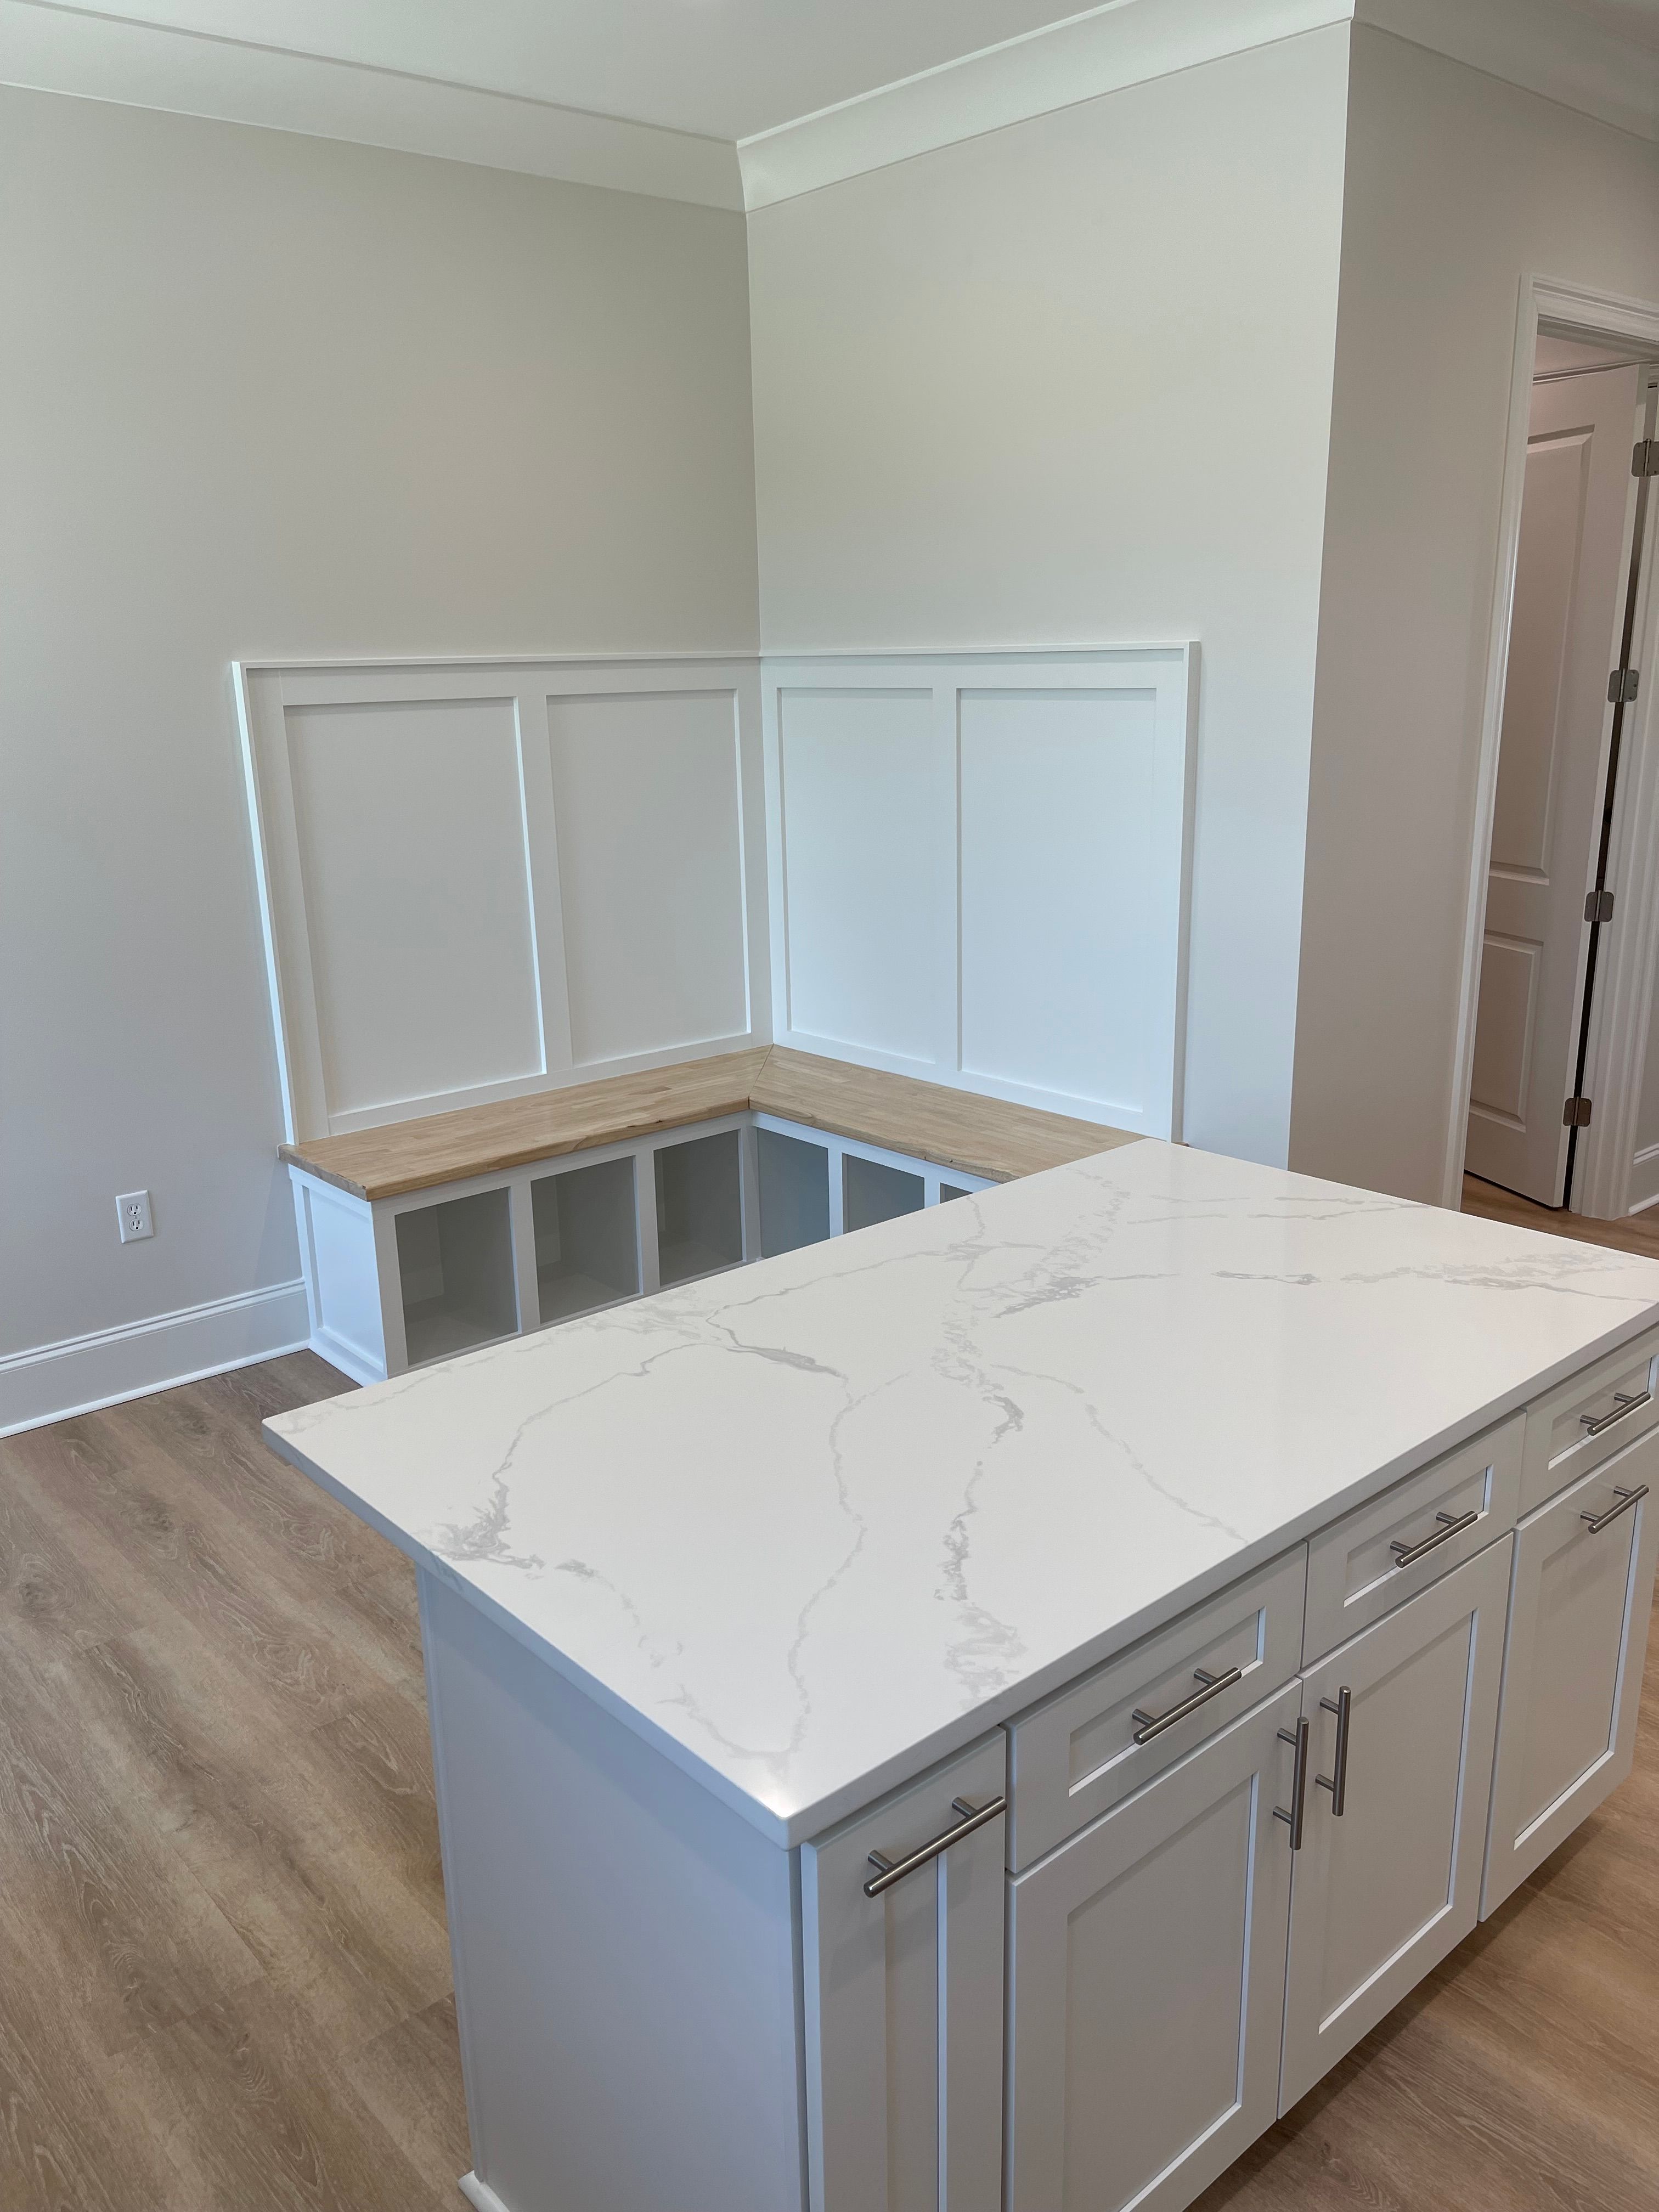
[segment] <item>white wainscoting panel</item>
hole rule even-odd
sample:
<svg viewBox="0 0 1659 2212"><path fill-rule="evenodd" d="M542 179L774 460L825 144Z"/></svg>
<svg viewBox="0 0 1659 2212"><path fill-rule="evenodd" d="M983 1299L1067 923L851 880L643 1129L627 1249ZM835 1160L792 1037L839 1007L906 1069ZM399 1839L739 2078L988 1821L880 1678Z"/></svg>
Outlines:
<svg viewBox="0 0 1659 2212"><path fill-rule="evenodd" d="M1195 646L1034 653L832 656L763 661L775 1034L780 1042L1169 1137L1180 1135L1195 694Z"/></svg>
<svg viewBox="0 0 1659 2212"><path fill-rule="evenodd" d="M550 698L548 707L571 1041L574 1065L585 1072L627 1057L749 1031L740 734L734 693L635 694Z"/></svg>
<svg viewBox="0 0 1659 2212"><path fill-rule="evenodd" d="M295 1141L765 1042L768 998L763 769L755 660L638 657L562 661L240 665L234 669L288 1132Z"/></svg>

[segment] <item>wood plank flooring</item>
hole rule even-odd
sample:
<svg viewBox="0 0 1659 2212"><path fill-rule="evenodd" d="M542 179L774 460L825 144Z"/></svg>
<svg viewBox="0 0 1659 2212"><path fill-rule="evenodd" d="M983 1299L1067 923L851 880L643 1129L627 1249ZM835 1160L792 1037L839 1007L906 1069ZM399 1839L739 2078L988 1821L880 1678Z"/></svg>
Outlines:
<svg viewBox="0 0 1659 2212"><path fill-rule="evenodd" d="M416 2212L456 2206L467 2148L440 1878L412 1576L402 1557L261 1446L261 1417L349 1386L302 1354L0 1442L0 2212ZM1202 2201L1208 2212L1652 2212L1659 2185L1659 1665L1652 1656L1635 1776L1602 1812Z"/></svg>

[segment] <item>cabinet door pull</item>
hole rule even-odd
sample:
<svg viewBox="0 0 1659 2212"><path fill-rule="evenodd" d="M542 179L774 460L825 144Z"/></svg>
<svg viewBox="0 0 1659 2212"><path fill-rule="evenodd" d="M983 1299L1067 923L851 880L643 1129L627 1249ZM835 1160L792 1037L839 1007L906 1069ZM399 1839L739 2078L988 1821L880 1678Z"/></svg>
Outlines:
<svg viewBox="0 0 1659 2212"><path fill-rule="evenodd" d="M878 1869L877 1875L862 1886L866 1897L875 1898L914 1871L939 1856L957 1841L989 1823L1006 1811L1006 1797L1003 1794L982 1807L976 1808L961 1796L952 1800L952 1808L959 1816L957 1823L896 1863L877 1850L868 1853L869 1863Z"/></svg>
<svg viewBox="0 0 1659 2212"><path fill-rule="evenodd" d="M1395 1555L1395 1569L1407 1568L1454 1536L1472 1526L1480 1518L1480 1509L1472 1509L1459 1516L1453 1516L1443 1511L1436 1516L1442 1526L1413 1547L1397 1540L1390 1547Z"/></svg>
<svg viewBox="0 0 1659 2212"><path fill-rule="evenodd" d="M1599 1418L1589 1415L1581 1416L1581 1425L1584 1427L1589 1437L1595 1437L1632 1413L1651 1401L1652 1389L1646 1389L1639 1394L1614 1393L1615 1403L1613 1410Z"/></svg>
<svg viewBox="0 0 1659 2212"><path fill-rule="evenodd" d="M1315 1776L1316 1785L1328 1789L1333 1796L1333 1818L1342 1818L1345 1813L1352 1702L1352 1690L1346 1686L1339 1688L1337 1701L1322 1698L1321 1709L1336 1715L1337 1722L1334 1778L1322 1774Z"/></svg>
<svg viewBox="0 0 1659 2212"><path fill-rule="evenodd" d="M1305 1812L1305 1792L1310 1722L1305 1717L1300 1717L1293 1733L1282 1729L1278 1731L1279 1740L1292 1746L1295 1752L1291 1790L1291 1808L1288 1810L1274 1805L1272 1816L1288 1824L1291 1831L1290 1843L1292 1852L1302 1849Z"/></svg>
<svg viewBox="0 0 1659 2212"><path fill-rule="evenodd" d="M1201 1669L1192 1670L1201 1688L1160 1716L1155 1716L1136 1708L1132 1716L1139 1725L1133 1733L1133 1742L1140 1747L1172 1728L1209 1701L1243 1680L1243 1670L1236 1665L1219 1675L1212 1675Z"/></svg>
<svg viewBox="0 0 1659 2212"><path fill-rule="evenodd" d="M1644 1485L1634 1489L1614 1486L1616 1503L1605 1512L1598 1516L1587 1512L1581 1513L1580 1519L1589 1524L1591 1533L1599 1533L1617 1518L1631 1509L1649 1494L1649 1486Z"/></svg>

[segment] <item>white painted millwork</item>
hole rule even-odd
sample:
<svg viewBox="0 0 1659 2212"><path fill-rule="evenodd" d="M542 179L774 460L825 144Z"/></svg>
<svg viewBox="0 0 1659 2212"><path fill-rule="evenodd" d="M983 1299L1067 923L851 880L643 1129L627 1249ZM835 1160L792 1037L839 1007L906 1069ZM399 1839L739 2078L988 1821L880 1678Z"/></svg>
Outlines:
<svg viewBox="0 0 1659 2212"><path fill-rule="evenodd" d="M1478 1915L1503 1651L1512 1538L1504 1536L1303 1676L1302 1714L1310 1725L1304 1836L1293 1876L1280 2110L1287 2110L1474 1926ZM1334 1795L1316 1776L1336 1779L1336 1708L1345 1690L1352 1696L1345 1808L1337 1818Z"/></svg>
<svg viewBox="0 0 1659 2212"><path fill-rule="evenodd" d="M738 1048L764 1035L766 945L760 738L753 659L629 659L239 667L236 673L288 1134L292 1142Z"/></svg>
<svg viewBox="0 0 1659 2212"><path fill-rule="evenodd" d="M1659 1437L1650 1431L1583 1477L1520 1524L1516 1535L1482 1914L1493 1911L1630 1772L1659 1543Z"/></svg>
<svg viewBox="0 0 1659 2212"><path fill-rule="evenodd" d="M779 1043L1168 1137L1181 1134L1197 647L1030 653L840 655L763 661L774 1033Z"/></svg>
<svg viewBox="0 0 1659 2212"><path fill-rule="evenodd" d="M1573 1091L1590 930L1585 898L1595 880L1612 719L1608 674L1619 665L1635 488L1631 471L1641 372L1629 365L1535 386L1532 404L1499 755L1470 1097L1468 1170L1553 1207L1563 1201L1569 1142L1562 1104Z"/></svg>
<svg viewBox="0 0 1659 2212"><path fill-rule="evenodd" d="M1173 2212L1189 2203L1276 2117L1292 1849L1273 1805L1288 1804L1294 1761L1280 1732L1294 1734L1300 1695L1292 1685L1011 1884L1009 2212Z"/></svg>
<svg viewBox="0 0 1659 2212"><path fill-rule="evenodd" d="M1659 1265L1146 1141L608 1310L270 1422L270 1442L408 1551L420 1565L439 1799L474 2160L468 2194L489 2212L1179 2212L1475 1925L1490 1824L1489 1904L1552 1849L1628 1765L1659 1524L1640 1487L1659 1445L1627 1383L1653 1372ZM1559 1492L1514 1527L1524 1469ZM1444 1513L1475 1518L1400 1567ZM791 1235L811 1210L787 1179Z"/></svg>
<svg viewBox="0 0 1659 2212"><path fill-rule="evenodd" d="M864 1887L878 1872L872 1854L896 1865L962 1823L962 1805L981 1810L1006 1791L1006 1749L1000 1732L896 1797L800 1851L810 2212L1000 2212L1002 2155L1004 1850L999 1815L872 1899Z"/></svg>

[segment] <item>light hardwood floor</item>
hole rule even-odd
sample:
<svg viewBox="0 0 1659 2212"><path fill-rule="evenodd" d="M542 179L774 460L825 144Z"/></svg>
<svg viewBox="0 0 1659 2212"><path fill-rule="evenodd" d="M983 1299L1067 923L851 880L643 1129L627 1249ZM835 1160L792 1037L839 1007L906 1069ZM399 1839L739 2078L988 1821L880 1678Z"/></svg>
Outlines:
<svg viewBox="0 0 1659 2212"><path fill-rule="evenodd" d="M413 2212L460 2204L454 2181L469 2162L451 1996L412 1579L402 1557L261 1447L261 1417L348 1386L303 1354L0 1442L0 2212ZM1202 2201L1212 2212L1651 2212L1659 2194L1659 1670L1652 1657L1635 1776L1606 1808Z"/></svg>

